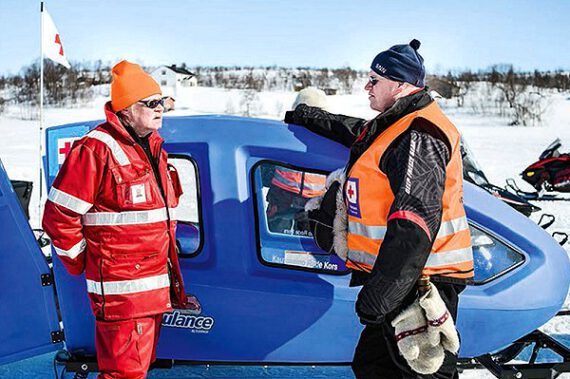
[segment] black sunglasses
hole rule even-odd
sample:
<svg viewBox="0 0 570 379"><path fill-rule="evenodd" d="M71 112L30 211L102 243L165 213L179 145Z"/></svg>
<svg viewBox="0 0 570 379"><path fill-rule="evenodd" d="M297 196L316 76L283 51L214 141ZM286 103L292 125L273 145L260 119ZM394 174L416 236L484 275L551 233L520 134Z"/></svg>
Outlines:
<svg viewBox="0 0 570 379"><path fill-rule="evenodd" d="M140 103L151 109L154 109L160 105L164 107L164 98L159 99L149 100L144 101L142 100L138 101L138 103Z"/></svg>
<svg viewBox="0 0 570 379"><path fill-rule="evenodd" d="M372 85L370 86L374 86L378 83L380 79L376 77L372 76L370 76L368 82Z"/></svg>
<svg viewBox="0 0 570 379"><path fill-rule="evenodd" d="M370 76L368 82L370 83L372 87L376 85L380 80L380 79L376 77ZM403 82L396 82L398 83L398 87L402 86L405 83Z"/></svg>

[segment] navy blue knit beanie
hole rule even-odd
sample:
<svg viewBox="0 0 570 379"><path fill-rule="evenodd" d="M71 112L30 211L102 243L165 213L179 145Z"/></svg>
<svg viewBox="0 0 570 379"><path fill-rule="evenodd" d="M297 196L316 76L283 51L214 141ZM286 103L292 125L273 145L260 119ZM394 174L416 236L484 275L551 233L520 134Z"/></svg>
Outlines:
<svg viewBox="0 0 570 379"><path fill-rule="evenodd" d="M418 87L425 87L425 68L423 64L424 60L422 56L417 51L421 45L420 41L414 39L408 44L396 45L387 50L380 53L374 58L371 65L371 69L379 75L398 82L406 82Z"/></svg>

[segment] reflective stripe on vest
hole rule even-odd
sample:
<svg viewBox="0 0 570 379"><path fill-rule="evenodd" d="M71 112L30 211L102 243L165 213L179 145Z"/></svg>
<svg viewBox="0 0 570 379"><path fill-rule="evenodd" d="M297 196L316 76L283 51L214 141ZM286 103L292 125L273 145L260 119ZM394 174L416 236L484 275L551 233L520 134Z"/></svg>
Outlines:
<svg viewBox="0 0 570 379"><path fill-rule="evenodd" d="M275 174L272 180L272 184L287 191L299 194L305 197L315 197L320 195L324 190L326 181L326 177L323 175L309 173L305 173L283 167L275 168Z"/></svg>
<svg viewBox="0 0 570 379"><path fill-rule="evenodd" d="M426 264L426 268L433 268L450 265L462 263L473 259L472 256L472 248L470 247L455 250L439 252L431 252L431 253Z"/></svg>
<svg viewBox="0 0 570 379"><path fill-rule="evenodd" d="M469 227L467 218L464 216L446 222L442 222L437 235L436 238L440 238L455 234L461 231L468 229Z"/></svg>
<svg viewBox="0 0 570 379"><path fill-rule="evenodd" d="M169 215L166 208L161 208L145 211L110 212L104 212L88 213L82 216L82 224L85 226L96 226L109 225L107 226L144 224L165 221L169 219ZM176 213L173 208L169 208L169 212ZM171 218L172 222L175 218Z"/></svg>
<svg viewBox="0 0 570 379"><path fill-rule="evenodd" d="M100 141L107 145L107 146L111 151L114 157L121 166L125 166L131 164L127 156L119 144L110 134L96 130L93 130L86 135L87 137L99 140Z"/></svg>
<svg viewBox="0 0 570 379"><path fill-rule="evenodd" d="M83 215L94 205L89 203L74 196L66 193L52 186L48 195L48 199L54 203L64 207L71 210L76 213Z"/></svg>
<svg viewBox="0 0 570 379"><path fill-rule="evenodd" d="M62 249L55 246L55 244L53 245L54 249L59 256L63 256L67 257L71 259L75 259L82 252L83 252L86 246L86 241L85 239L81 239L78 243L69 249L67 250Z"/></svg>
<svg viewBox="0 0 570 379"><path fill-rule="evenodd" d="M426 269L433 268L455 264L458 264L472 260L472 247L442 252L431 252L425 266ZM348 254L348 258L355 263L373 267L376 261L377 255L362 251L354 250L349 250Z"/></svg>
<svg viewBox="0 0 570 379"><path fill-rule="evenodd" d="M387 228L386 226L367 226L363 224L356 222L349 222L349 231L350 233L366 237L371 239L382 240L384 239Z"/></svg>
<svg viewBox="0 0 570 379"><path fill-rule="evenodd" d="M167 273L161 275L153 276L140 279L119 281L101 282L87 279L87 292L99 295L122 295L143 292L164 288L168 288L171 284Z"/></svg>
<svg viewBox="0 0 570 379"><path fill-rule="evenodd" d="M368 226L357 222L351 221L349 224L349 231L350 233L366 237L372 239L383 240L387 230L387 226ZM467 218L463 216L446 222L442 222L436 238L442 238L459 232L468 229L468 225Z"/></svg>
<svg viewBox="0 0 570 379"><path fill-rule="evenodd" d="M348 259L351 261L373 267L377 256L363 251L352 250L348 250Z"/></svg>

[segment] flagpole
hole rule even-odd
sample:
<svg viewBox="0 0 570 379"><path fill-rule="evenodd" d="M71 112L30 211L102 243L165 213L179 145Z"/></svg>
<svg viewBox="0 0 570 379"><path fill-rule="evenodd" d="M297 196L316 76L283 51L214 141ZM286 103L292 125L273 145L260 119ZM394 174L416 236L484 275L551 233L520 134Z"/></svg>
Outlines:
<svg viewBox="0 0 570 379"><path fill-rule="evenodd" d="M42 147L43 125L43 102L44 92L43 94L44 86L44 65L43 38L43 19L44 3L42 0L40 3L40 98L39 121L39 188L38 211L38 228L42 229L41 228L42 211L41 213L43 194L43 187L42 168L43 164L42 159Z"/></svg>

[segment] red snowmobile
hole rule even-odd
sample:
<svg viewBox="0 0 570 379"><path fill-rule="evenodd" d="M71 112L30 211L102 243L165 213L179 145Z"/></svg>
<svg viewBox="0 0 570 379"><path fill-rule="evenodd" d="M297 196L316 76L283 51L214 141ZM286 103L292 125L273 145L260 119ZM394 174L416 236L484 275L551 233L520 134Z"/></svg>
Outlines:
<svg viewBox="0 0 570 379"><path fill-rule="evenodd" d="M548 146L541 154L538 161L527 167L521 174L523 179L535 187L538 192L545 190L549 192L559 192L566 193L570 192L570 153L560 153L559 149L562 144L558 138Z"/></svg>
<svg viewBox="0 0 570 379"><path fill-rule="evenodd" d="M541 154L538 160L526 168L521 174L522 179L532 185L536 190L536 192L526 192L519 189L516 185L513 179L507 182L510 188L515 190L518 195L531 200L563 200L570 201L570 196L564 194L570 193L570 153L560 153L559 149L562 145L561 141L557 137Z"/></svg>

